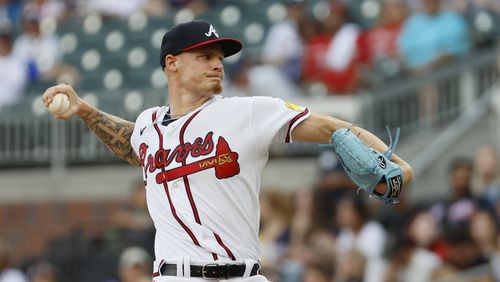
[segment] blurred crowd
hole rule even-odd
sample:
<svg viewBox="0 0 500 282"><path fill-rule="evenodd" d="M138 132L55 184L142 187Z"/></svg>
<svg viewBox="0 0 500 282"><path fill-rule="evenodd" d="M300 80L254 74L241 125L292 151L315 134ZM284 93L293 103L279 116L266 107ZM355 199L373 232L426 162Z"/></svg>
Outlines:
<svg viewBox="0 0 500 282"><path fill-rule="evenodd" d="M110 216L105 219L95 219L91 225L80 223L75 224L67 231L47 239L41 252L34 251L30 254L23 257L18 256L15 248L16 244L11 244L4 238L0 238L0 282L60 282L64 281L127 282L140 282L151 281L155 230L147 209L145 188L142 180L132 184L126 201L109 215L101 208L99 212L101 216ZM31 220L27 218L17 224L27 224ZM39 226L39 228L51 228L49 227ZM23 244L30 244L29 240Z"/></svg>
<svg viewBox="0 0 500 282"><path fill-rule="evenodd" d="M500 176L496 148L481 147L472 158L458 158L450 163L447 177L449 194L441 199L429 199L416 203L405 198L397 205L387 206L358 193L333 156L325 152L320 158L322 173L314 187L306 187L290 195L265 188L261 200L261 232L263 273L273 282L376 281L425 281L453 277L458 273L479 266L490 267L495 276L481 281L500 281ZM500 2L496 0L389 0L371 1L365 10L376 14L376 20L366 22L355 10L357 0L328 0L322 14L313 15L304 0L280 0L286 9L286 18L271 24L258 53L247 52L235 63L227 66L228 84L225 91L227 96L270 95L287 99L307 93L340 95L351 94L365 88L375 88L406 77L423 74L494 46L498 37ZM0 0L0 108L19 103L28 86L44 81L77 83L81 78L78 68L65 62L57 34L46 34L41 27L49 18L64 23L97 11L107 17L126 18L134 12L141 9L151 16L160 17L170 10L185 8L192 10L197 17L203 18L203 13L221 1L214 0ZM8 243L0 243L0 282L120 281L125 282L150 281L154 229L146 209L143 185L139 183L133 186L127 206L110 216L111 226L100 232L85 236L78 230L50 242L39 256L18 261L11 261L13 250Z"/></svg>
<svg viewBox="0 0 500 282"><path fill-rule="evenodd" d="M265 187L261 196L260 240L262 245L261 272L274 282L300 282L411 281L500 281L500 169L497 148L490 146L478 147L473 157L458 157L450 162L447 173L448 186L443 197L432 196L409 200L407 190L397 205L387 205L358 191L346 175L333 152L323 151L318 160L319 175L314 187L305 187L292 193ZM9 245L0 243L0 282L59 282L63 281L124 282L136 282L151 281L151 262L154 257L153 249L154 229L148 214L143 186L140 181L132 186L128 203L109 217L109 225L101 225L101 231L88 234L77 229L48 241L43 252L37 255L9 261ZM468 271L475 271L464 280L458 276ZM427 190L442 189L427 186ZM424 187L411 187L411 189L424 189ZM10 255L16 254L11 248Z"/></svg>
<svg viewBox="0 0 500 282"><path fill-rule="evenodd" d="M284 98L303 95L353 94L363 89L371 89L408 76L421 74L468 56L481 49L494 46L500 33L500 3L495 0L326 0L312 9L306 0L277 0L286 10L286 16L271 23L257 52L246 52L238 62L227 67L228 84L224 94L230 96L253 95L269 95ZM99 13L104 17L125 19L140 10L152 17L165 17L169 12L188 8L196 18L203 19L204 13L217 6L229 4L218 0L87 0L0 0L0 107L15 104L20 100L28 87L41 81L65 82L77 85L81 78L78 67L65 62L57 33L43 32L42 25L55 21L62 25L66 22L77 21L92 13Z"/></svg>
<svg viewBox="0 0 500 282"><path fill-rule="evenodd" d="M281 98L308 93L315 95L326 95L353 94L362 89L373 89L392 81L428 72L442 66L464 58L483 48L493 47L499 34L493 26L499 21L500 4L495 1L458 0L454 1L434 0L385 0L378 2L380 6L371 7L365 3L360 5L364 13L377 13L376 20L370 22L355 12L362 1L329 1L322 16L313 17L307 11L307 1L295 0L285 0L287 17L271 26L268 32L259 55L250 56L241 61L241 65L233 75L233 82L240 91L228 90L227 95L262 95L259 93L271 93ZM475 22L479 14L491 20L491 25L484 26Z"/></svg>
<svg viewBox="0 0 500 282"><path fill-rule="evenodd" d="M315 187L301 190L291 196L278 192L266 192L261 195L261 225L260 236L263 247L263 271L271 281L299 282L362 281L413 281L464 281L500 281L500 186L498 153L494 147L486 146L477 149L474 158L458 157L449 164L447 194L441 198L431 197L414 201L403 198L396 206L386 205L375 199L368 198L362 191L358 193L331 152L325 152L319 160L324 170ZM483 270L464 280L455 275L477 267ZM411 187L418 190L424 187ZM439 188L426 187L430 190Z"/></svg>

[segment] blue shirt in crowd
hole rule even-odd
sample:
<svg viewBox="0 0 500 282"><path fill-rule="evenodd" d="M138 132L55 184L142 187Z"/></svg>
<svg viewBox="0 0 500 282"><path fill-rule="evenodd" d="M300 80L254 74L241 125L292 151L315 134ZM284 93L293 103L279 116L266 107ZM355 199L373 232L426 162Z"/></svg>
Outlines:
<svg viewBox="0 0 500 282"><path fill-rule="evenodd" d="M399 51L409 68L417 68L433 62L444 55L461 56L467 55L470 49L470 42L468 26L464 19L457 13L445 11L436 15L432 15L424 13L419 13L412 16L407 20L402 29L398 44Z"/></svg>

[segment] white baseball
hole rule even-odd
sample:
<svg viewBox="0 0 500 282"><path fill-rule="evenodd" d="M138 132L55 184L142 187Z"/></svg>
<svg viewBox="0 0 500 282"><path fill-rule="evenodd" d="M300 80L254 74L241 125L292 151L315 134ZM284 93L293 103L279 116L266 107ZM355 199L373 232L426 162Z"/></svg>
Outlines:
<svg viewBox="0 0 500 282"><path fill-rule="evenodd" d="M48 109L52 114L59 115L65 113L70 107L70 101L67 95L59 93L59 94L54 95L54 96L51 103L49 104Z"/></svg>

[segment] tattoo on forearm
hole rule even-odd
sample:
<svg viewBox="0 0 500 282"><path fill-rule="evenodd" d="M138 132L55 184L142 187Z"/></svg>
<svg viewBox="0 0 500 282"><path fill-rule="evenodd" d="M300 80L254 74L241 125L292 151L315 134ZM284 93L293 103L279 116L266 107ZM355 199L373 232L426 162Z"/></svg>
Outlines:
<svg viewBox="0 0 500 282"><path fill-rule="evenodd" d="M130 140L134 127L134 123L122 119L99 111L94 111L81 118L87 126L87 127L93 131L101 140L114 154L135 166L140 166L140 162L138 158L131 147Z"/></svg>

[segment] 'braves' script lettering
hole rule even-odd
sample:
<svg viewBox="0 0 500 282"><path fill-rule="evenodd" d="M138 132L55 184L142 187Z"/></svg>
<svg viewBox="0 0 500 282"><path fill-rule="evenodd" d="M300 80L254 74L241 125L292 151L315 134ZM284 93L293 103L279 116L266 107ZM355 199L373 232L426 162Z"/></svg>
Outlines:
<svg viewBox="0 0 500 282"><path fill-rule="evenodd" d="M192 143L188 142L179 145L172 149L159 149L153 154L147 155L148 146L143 142L139 147L139 155L145 174L149 171L151 173L160 168L165 168L175 160L176 162L181 163L185 161L190 154L192 158L210 154L214 148L214 143L212 139L213 135L213 132L209 132L204 138L198 137Z"/></svg>

